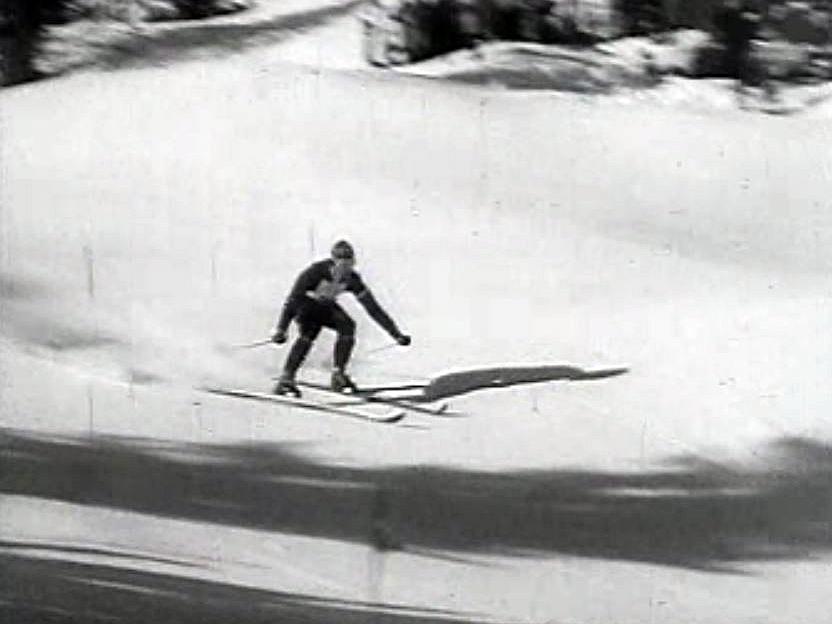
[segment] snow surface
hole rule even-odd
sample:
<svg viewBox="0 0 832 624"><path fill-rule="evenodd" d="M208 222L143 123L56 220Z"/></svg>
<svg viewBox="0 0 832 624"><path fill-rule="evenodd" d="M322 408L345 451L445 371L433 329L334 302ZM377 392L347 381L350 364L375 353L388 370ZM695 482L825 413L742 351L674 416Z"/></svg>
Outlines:
<svg viewBox="0 0 832 624"><path fill-rule="evenodd" d="M241 54L131 71L82 74L5 91L1 96L3 177L0 273L0 386L7 467L28 466L27 438L51 443L58 454L108 440L186 465L232 467L223 453L267 448L366 476L342 487L373 489L388 472L419 467L430 475L421 488L458 487L462 502L527 474L548 474L552 480L599 478L630 506L605 529L587 524L589 548L556 539L560 532L583 545L583 530L554 522L541 544L488 538L474 549L438 540L381 554L365 542L252 521L214 522L211 514L170 511L106 498L108 489L69 463L70 489L55 494L6 478L0 520L4 553L15 544L49 544L77 563L66 547L106 547L126 556L85 555L102 564L255 588L475 615L484 622L827 622L829 488L809 489L819 508L791 505L795 530L779 532L782 500L750 507L774 524L767 542L719 557L691 537L708 517L738 540L768 531L742 525L744 494L725 495L731 517L715 519L713 490L701 508L683 477L679 503L654 509L648 502L673 494L650 481L650 474L685 473L688 463L708 466L750 497L783 478L828 477L830 336L832 245L830 122L821 116L769 117L726 108L694 108L631 98L518 93L361 69L356 56L354 23L339 18L303 35ZM267 389L286 352L274 347L231 349L265 336L296 273L342 236L357 246L360 271L379 299L415 341L409 349L382 349L389 341L351 302L361 338L351 370L357 381L396 382L503 367L568 366L588 372L627 368L618 376L484 389L449 398L456 417L409 416L401 426L382 426L204 395L194 388L207 382ZM324 335L308 361L307 374L324 378L332 337ZM269 469L270 478L310 485L312 476ZM93 466L119 476L125 466L92 457ZM533 496L526 501L530 525L541 525ZM272 507L248 499L253 514L270 514ZM636 517L652 528L642 536L632 525ZM240 503L230 489L216 505ZM460 520L459 535L480 528ZM458 485L444 473L468 475ZM146 563L148 555L176 563Z"/></svg>

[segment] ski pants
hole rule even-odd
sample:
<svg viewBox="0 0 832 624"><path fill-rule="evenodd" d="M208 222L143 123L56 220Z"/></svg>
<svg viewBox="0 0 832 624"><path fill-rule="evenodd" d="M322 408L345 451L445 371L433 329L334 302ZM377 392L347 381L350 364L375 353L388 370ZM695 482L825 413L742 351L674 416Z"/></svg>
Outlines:
<svg viewBox="0 0 832 624"><path fill-rule="evenodd" d="M351 355L355 341L355 331L356 325L353 319L335 302L322 303L308 298L301 306L296 321L300 330L300 335L294 343L286 361L284 372L290 376L294 375L305 359L313 343L324 327L336 330L337 336L334 351L334 368L341 370L345 368Z"/></svg>

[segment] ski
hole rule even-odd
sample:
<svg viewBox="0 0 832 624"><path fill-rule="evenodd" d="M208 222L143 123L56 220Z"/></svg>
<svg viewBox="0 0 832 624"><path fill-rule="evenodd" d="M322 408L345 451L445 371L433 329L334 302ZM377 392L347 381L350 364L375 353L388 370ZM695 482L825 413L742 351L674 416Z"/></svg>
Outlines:
<svg viewBox="0 0 832 624"><path fill-rule="evenodd" d="M359 391L366 393L393 392L416 391L423 391L430 385L426 382L406 382L408 383L392 384L382 384L368 385L362 384Z"/></svg>
<svg viewBox="0 0 832 624"><path fill-rule="evenodd" d="M216 395L260 401L292 406L338 415L374 422L390 424L398 422L403 419L406 413L405 409L397 409L384 414L377 414L357 407L339 406L307 399L261 392L218 387L202 387L201 390Z"/></svg>
<svg viewBox="0 0 832 624"><path fill-rule="evenodd" d="M407 381L409 382L380 384L362 384L360 390L362 393L371 394L386 392L398 392L419 391L423 392L431 385L427 382L415 381ZM330 386L322 384L317 384L314 386L319 389L332 390ZM275 381L280 379L280 375L274 375L270 378ZM308 384L312 387L314 385Z"/></svg>
<svg viewBox="0 0 832 624"><path fill-rule="evenodd" d="M445 401L434 407L427 407L409 400L401 398L385 397L376 396L376 392L381 392L382 390L369 389L364 387L360 387L357 392L339 392L326 385L312 382L298 381L298 385L304 387L339 396L346 400L351 398L368 403L382 404L400 408L404 410L419 413L436 416L444 414L448 410L448 405Z"/></svg>

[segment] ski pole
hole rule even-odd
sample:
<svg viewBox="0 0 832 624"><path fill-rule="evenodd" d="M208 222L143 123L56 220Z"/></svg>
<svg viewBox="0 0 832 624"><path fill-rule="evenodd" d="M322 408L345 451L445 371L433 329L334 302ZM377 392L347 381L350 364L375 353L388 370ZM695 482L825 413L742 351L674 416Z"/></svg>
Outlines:
<svg viewBox="0 0 832 624"><path fill-rule="evenodd" d="M264 339L266 340L261 340L249 343L234 345L231 346L231 348L238 349L246 349L255 348L269 344L273 341L269 339Z"/></svg>
<svg viewBox="0 0 832 624"><path fill-rule="evenodd" d="M368 355L377 353L398 346L398 343L393 343L387 344L382 346L371 349L365 352L367 356Z"/></svg>

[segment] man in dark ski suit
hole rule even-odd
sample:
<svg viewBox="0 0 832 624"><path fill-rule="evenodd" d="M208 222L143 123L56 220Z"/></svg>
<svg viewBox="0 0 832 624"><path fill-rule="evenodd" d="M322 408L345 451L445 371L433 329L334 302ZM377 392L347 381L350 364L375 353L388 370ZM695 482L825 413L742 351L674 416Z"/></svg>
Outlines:
<svg viewBox="0 0 832 624"><path fill-rule="evenodd" d="M286 359L283 372L274 390L276 394L291 394L299 397L300 393L295 382L295 376L323 327L335 330L337 335L334 351L334 369L332 375L332 388L340 392L357 389L345 371L355 342L355 322L336 301L337 297L344 292L351 292L375 321L393 337L399 345L408 346L412 339L401 332L395 323L379 304L354 268L355 264L355 252L349 242L341 240L332 247L331 258L313 263L299 275L282 309L280 317L272 335L272 341L279 345L287 342L287 331L292 320L296 320L300 333Z"/></svg>

